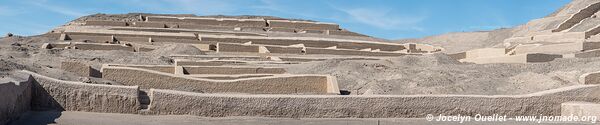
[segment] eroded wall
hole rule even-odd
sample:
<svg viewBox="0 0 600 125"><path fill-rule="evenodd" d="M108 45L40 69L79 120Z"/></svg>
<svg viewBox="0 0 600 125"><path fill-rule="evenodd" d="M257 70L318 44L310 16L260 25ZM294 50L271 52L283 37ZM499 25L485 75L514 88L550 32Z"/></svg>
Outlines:
<svg viewBox="0 0 600 125"><path fill-rule="evenodd" d="M103 78L124 84L130 86L139 86L145 89L153 88L160 89L168 89L204 93L242 93L265 94L290 94L295 93L318 94L327 94L328 92L327 87L329 82L327 75L295 75L271 77L252 78L233 80L215 80L196 78L192 78L181 75L177 75L142 69L127 67L103 67Z"/></svg>
<svg viewBox="0 0 600 125"><path fill-rule="evenodd" d="M88 77L91 76L97 76L99 75L97 71L89 66L89 65L79 62L67 61L63 62L61 62L61 67L60 67L62 70L74 73L80 76Z"/></svg>
<svg viewBox="0 0 600 125"><path fill-rule="evenodd" d="M408 55L405 53L401 53L383 52L376 52L364 51L354 50L336 49L332 49L314 48L306 48L306 54L314 54L333 55L350 55L369 56L399 56Z"/></svg>
<svg viewBox="0 0 600 125"><path fill-rule="evenodd" d="M284 68L268 67L235 67L215 66L185 66L183 67L185 75L186 74L282 74L286 72Z"/></svg>
<svg viewBox="0 0 600 125"><path fill-rule="evenodd" d="M596 95L587 95L582 93L588 93L599 90L599 86L578 86L524 95L496 95L492 96L476 95L384 95L362 96L294 95L243 95L209 94L182 92L167 90L150 90L153 100L151 104L150 110L162 115L192 115L212 117L248 116L267 117L306 118L422 118L429 114L459 114L472 116L476 114L487 115L500 114L509 116L524 115L538 115L542 114L550 116L556 116L561 114L561 103L571 101L581 101L600 102ZM189 102L187 103L176 103L178 102Z"/></svg>
<svg viewBox="0 0 600 125"><path fill-rule="evenodd" d="M89 84L78 82L65 81L40 75L29 71L23 71L24 73L31 74L33 87L31 107L35 110L55 110L76 111L95 112L118 113L137 113L139 109L138 92L138 86L115 86L111 85Z"/></svg>

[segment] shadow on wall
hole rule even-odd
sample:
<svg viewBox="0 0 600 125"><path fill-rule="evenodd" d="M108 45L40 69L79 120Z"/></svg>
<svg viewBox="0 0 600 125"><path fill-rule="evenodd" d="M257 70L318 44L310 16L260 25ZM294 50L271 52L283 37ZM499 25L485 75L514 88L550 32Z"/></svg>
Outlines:
<svg viewBox="0 0 600 125"><path fill-rule="evenodd" d="M33 86L32 89L33 89L32 93L31 109L35 111L48 111L52 110L57 111L65 111L65 109L42 87L36 79L30 76L30 79Z"/></svg>
<svg viewBox="0 0 600 125"><path fill-rule="evenodd" d="M346 90L340 90L340 94L343 95L349 95L352 93L350 91Z"/></svg>
<svg viewBox="0 0 600 125"><path fill-rule="evenodd" d="M98 78L102 78L102 73L98 70L94 68L91 68L90 66L90 71L89 76L92 77Z"/></svg>
<svg viewBox="0 0 600 125"><path fill-rule="evenodd" d="M42 87L36 79L31 76L30 75L29 79L32 86L31 111L23 115L17 120L16 120L9 125L31 124L32 125L43 125L55 123L55 119L59 118L65 109Z"/></svg>
<svg viewBox="0 0 600 125"><path fill-rule="evenodd" d="M45 90L33 76L28 75L26 83L29 86L25 89L29 89L31 91L26 91L27 95L26 95L28 100L27 103L23 103L22 107L27 107L27 110L22 110L23 113L13 114L10 115L16 115L19 117L14 119L8 119L10 120L7 125L44 125L56 123L55 120L60 117L65 109Z"/></svg>

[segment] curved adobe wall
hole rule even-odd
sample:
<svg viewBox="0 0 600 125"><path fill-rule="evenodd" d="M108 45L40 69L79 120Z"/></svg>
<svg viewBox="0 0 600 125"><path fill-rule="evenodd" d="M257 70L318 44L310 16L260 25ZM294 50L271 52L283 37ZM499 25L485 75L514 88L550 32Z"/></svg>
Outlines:
<svg viewBox="0 0 600 125"><path fill-rule="evenodd" d="M242 93L265 94L290 94L294 93L315 94L339 94L339 89L335 90L330 88L338 86L332 78L326 75L295 75L272 77L249 78L232 80L215 80L189 77L182 75L178 75L143 69L127 67L103 67L103 78L121 83L125 85L136 85L145 88L168 89L204 93Z"/></svg>
<svg viewBox="0 0 600 125"><path fill-rule="evenodd" d="M510 116L523 115L542 115L556 116L561 114L561 103L572 101L600 102L596 95L588 95L584 94L599 90L598 86L587 86L583 85L563 88L525 95L495 95L491 96L479 95L387 95L353 96L318 95L243 95L221 94L206 94L154 89L150 91L152 101L149 109L156 114L167 115L192 115L212 117L246 116L267 117L306 118L345 118L349 117L356 118L422 118L429 114L459 114L472 116L476 114L488 115L497 114Z"/></svg>
<svg viewBox="0 0 600 125"><path fill-rule="evenodd" d="M65 81L40 75L29 71L21 71L24 73L31 75L31 83L33 84L32 101L31 105L33 110L55 110L78 111L96 112L117 113L137 113L140 108L140 104L138 100L138 86L117 86L109 85L89 84L77 82Z"/></svg>

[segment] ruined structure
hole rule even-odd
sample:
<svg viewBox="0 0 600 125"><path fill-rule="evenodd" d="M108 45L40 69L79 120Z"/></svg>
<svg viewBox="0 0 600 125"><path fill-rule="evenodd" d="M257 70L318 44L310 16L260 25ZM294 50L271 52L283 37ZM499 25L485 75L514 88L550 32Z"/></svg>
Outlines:
<svg viewBox="0 0 600 125"><path fill-rule="evenodd" d="M516 74L528 74L522 69L548 73L528 66L536 64L552 66L551 62L564 59L593 58L600 57L599 25L591 26L590 22L596 21L600 6L598 2L586 2L576 1L571 7L579 11L560 13L530 22L515 29L515 33L502 41L504 47L488 46L457 53L446 53L443 46L436 46L417 42L397 43L381 40L347 30L334 23L261 17L219 17L183 15L129 14L127 19L106 19L100 18L74 21L49 32L43 36L54 41L40 43L27 50L50 55L57 55L59 67L32 63L34 68L16 68L0 80L0 119L0 125L8 123L27 111L43 111L52 110L153 115L190 115L206 117L236 117L240 116L284 118L423 118L428 114L440 114L487 115L500 114L509 116L546 115L598 115L600 72L566 71L555 72L553 77L537 76L546 79L558 79L560 85L549 87L543 90L514 94L483 94L470 91L462 94L444 94L467 89L477 89L481 91L497 91L504 89L526 88L530 86L514 84L523 81ZM488 77L484 82L505 81L512 80L513 86L473 86L466 87L452 84L440 87L436 85L460 82L465 77ZM422 93L401 94L391 93L382 94L373 91L397 91L394 85L381 85L376 82L408 83L410 87L417 89ZM513 68L518 71L506 71L487 76L474 75L468 76L465 72L478 72L476 68L482 65L486 67ZM363 79L338 79L355 75L378 78L374 82ZM353 71L347 71L327 68L349 66L362 66ZM309 69L328 70L321 72L290 71L297 67ZM457 70L443 70L430 68L436 66L443 67L452 64ZM368 74L370 70L384 73L387 77ZM138 56L143 58L115 58L109 55L123 55L118 57L131 57ZM444 82L437 79L427 81L428 77L443 77ZM55 60L34 56L37 60L25 61ZM422 76L422 79L405 78L411 75ZM433 93L445 87L451 90ZM362 85L347 84L343 82L358 82ZM422 68L418 70L409 70L414 67ZM352 91L346 88L359 88ZM433 70L428 73L421 70ZM20 58L11 56L6 58Z"/></svg>

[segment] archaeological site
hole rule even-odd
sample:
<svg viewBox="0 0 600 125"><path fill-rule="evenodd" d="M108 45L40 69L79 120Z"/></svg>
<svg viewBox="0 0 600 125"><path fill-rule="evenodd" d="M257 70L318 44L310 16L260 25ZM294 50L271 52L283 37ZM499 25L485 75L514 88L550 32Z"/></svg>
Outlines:
<svg viewBox="0 0 600 125"><path fill-rule="evenodd" d="M600 114L600 17L600 0L574 0L552 14L514 27L488 31L451 33L421 38L394 40L383 39L348 30L336 23L268 16L202 16L191 14L163 14L141 13L115 14L95 14L81 17L38 35L28 36L9 34L0 38L0 125L55 124L237 124L345 124L367 125L404 124L460 124L456 122L437 122L429 120L430 116L456 115L473 117L498 115L508 117L525 116L580 117L580 122L519 122L511 118L506 122L492 122L487 124L561 124L596 123ZM481 122L471 122L467 124L485 124Z"/></svg>

